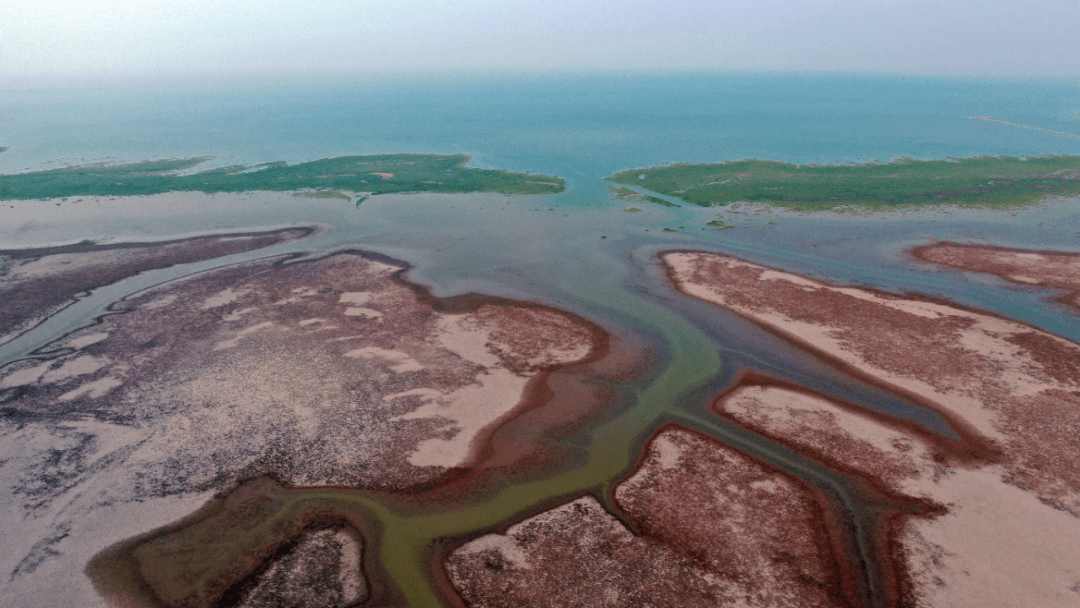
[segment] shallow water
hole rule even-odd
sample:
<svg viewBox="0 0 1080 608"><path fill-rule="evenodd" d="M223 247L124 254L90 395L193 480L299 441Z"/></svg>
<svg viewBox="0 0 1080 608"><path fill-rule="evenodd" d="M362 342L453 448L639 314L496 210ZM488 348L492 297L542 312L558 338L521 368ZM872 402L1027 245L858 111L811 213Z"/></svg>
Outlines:
<svg viewBox="0 0 1080 608"><path fill-rule="evenodd" d="M419 511L355 492L305 491L298 495L331 495L358 505L382 524L375 546L383 568L414 606L439 604L438 573L429 562L432 541L485 531L581 491L603 493L631 469L648 434L671 420L699 429L825 489L854 530L850 549L868 555L872 541L866 529L880 509L841 477L707 413L706 402L744 370L756 370L910 420L948 436L950 429L932 413L851 378L740 318L677 293L668 286L656 254L665 249L707 249L835 282L930 295L1009 316L1080 341L1077 316L1043 302L1044 293L1006 289L995 279L939 271L902 258L903 249L935 239L1080 252L1080 199L1062 200L1014 211L934 210L868 216L664 207L612 199L599 175L662 162L758 157L801 162L903 156L933 157L978 154L1080 153L1080 142L1051 134L966 119L967 115L992 115L1015 122L1068 131L1063 119L1075 114L1075 85L1053 81L1017 82L797 76L609 76L597 78L574 77L295 83L286 88L255 80L238 87L206 82L187 87L123 88L85 92L5 91L0 116L0 143L14 148L0 155L0 172L106 158L125 160L215 154L214 164L304 160L341 154L407 151L470 153L476 166L555 173L570 183L567 193L545 196L400 194L375 196L362 203L263 193L12 202L0 206L0 249L81 241L146 241L195 234L313 225L321 231L298 243L147 273L101 289L0 350L0 364L24 356L109 311L111 303L151 286L221 265L280 254L321 255L343 249L375 250L413 265L406 277L441 296L472 292L543 302L586 316L609 329L617 340L639 340L655 350L655 362L637 378L618 381L619 407L566 439L580 456L561 468L507 479L504 486L455 508ZM722 232L705 229L720 212L740 227ZM874 599L876 574L868 564L866 595Z"/></svg>

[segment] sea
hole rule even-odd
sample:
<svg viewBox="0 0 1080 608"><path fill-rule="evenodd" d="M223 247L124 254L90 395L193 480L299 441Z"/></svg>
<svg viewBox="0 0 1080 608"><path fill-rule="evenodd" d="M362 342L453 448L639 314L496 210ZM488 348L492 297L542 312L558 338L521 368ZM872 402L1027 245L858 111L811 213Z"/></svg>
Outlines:
<svg viewBox="0 0 1080 608"><path fill-rule="evenodd" d="M575 469L552 472L489 499L477 529L510 520L540 504L608 484L611 469L626 473L650 432L665 420L683 422L788 470L807 470L775 446L710 418L703 404L745 370L757 370L948 433L935 414L856 381L737 317L673 292L658 261L658 252L675 248L714 251L832 282L937 297L1021 320L1072 340L1080 340L1079 316L1047 301L1053 292L1012 288L996 278L928 268L903 256L908 247L937 240L1080 252L1080 198L1064 198L1007 210L941 208L885 213L797 213L750 206L727 208L667 207L615 199L603 178L621 170L667 164L763 159L800 163L887 162L896 158L941 159L982 155L1080 155L1080 84L1076 80L932 77L804 73L604 73L336 75L126 82L52 89L0 90L0 173L38 171L85 163L123 163L154 159L207 157L199 168L382 153L467 154L471 166L558 175L569 183L566 193L532 196L401 194L375 196L361 203L280 195L103 198L59 201L7 201L0 204L0 250L80 242L136 242L303 225L321 228L316 235L299 243L148 273L97 291L0 349L0 365L31 355L68 332L94 322L117 300L148 287L214 267L287 252L315 256L351 248L379 252L411 265L406 277L441 296L475 292L546 303L593 319L619 339L644 340L653 353L648 369L624 382L621 409L588 429L583 443L590 456ZM813 483L831 487L861 530L860 508L841 481L819 471ZM398 585L418 588L430 583L430 567L418 565L394 572ZM720 217L737 228L711 231L707 223ZM427 543L426 533L410 530L407 542ZM990 115L1005 123L970 119Z"/></svg>

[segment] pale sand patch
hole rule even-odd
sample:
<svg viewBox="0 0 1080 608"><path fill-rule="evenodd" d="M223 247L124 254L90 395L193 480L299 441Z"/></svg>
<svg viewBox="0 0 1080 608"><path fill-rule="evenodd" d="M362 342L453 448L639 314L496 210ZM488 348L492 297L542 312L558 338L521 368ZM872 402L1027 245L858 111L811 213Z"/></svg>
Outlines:
<svg viewBox="0 0 1080 608"><path fill-rule="evenodd" d="M420 397L422 401L430 401L438 398L444 395L444 393L438 390L430 388L418 388L388 395L383 397L383 401L388 402L393 400L410 396L416 396Z"/></svg>
<svg viewBox="0 0 1080 608"><path fill-rule="evenodd" d="M756 491L764 492L770 494L776 494L784 489L779 482L775 479L770 478L756 481L750 483L749 488Z"/></svg>
<svg viewBox="0 0 1080 608"><path fill-rule="evenodd" d="M233 338L216 343L212 349L215 351L232 348L238 345L241 340L248 335L275 325L273 321L267 321L244 329L239 331Z"/></svg>
<svg viewBox="0 0 1080 608"><path fill-rule="evenodd" d="M66 346L71 348L80 349L85 347L102 341L108 338L109 333L103 332L88 335L73 339L67 342Z"/></svg>
<svg viewBox="0 0 1080 608"><path fill-rule="evenodd" d="M378 319L382 317L383 313L379 311L367 308L359 307L349 307L342 313L346 316L350 316L357 317L361 316L370 319Z"/></svg>
<svg viewBox="0 0 1080 608"><path fill-rule="evenodd" d="M1002 481L1002 470L997 467L957 471L933 485L931 494L949 505L950 513L933 519L910 519L900 539L905 548L905 556L928 606L965 608L1006 607L1074 608L1080 604L1080 522L1070 514L1050 508L1031 494ZM927 545L943 551L918 551ZM936 577L945 584L935 584Z"/></svg>
<svg viewBox="0 0 1080 608"><path fill-rule="evenodd" d="M207 310L229 304L235 301L249 291L245 289L235 290L228 288L208 298L197 307L201 310Z"/></svg>
<svg viewBox="0 0 1080 608"><path fill-rule="evenodd" d="M344 354L345 357L359 358L375 358L382 359L391 363L391 370L396 373L400 373L423 370L424 366L405 352L389 350L376 347L365 347L350 351Z"/></svg>
<svg viewBox="0 0 1080 608"><path fill-rule="evenodd" d="M500 361L497 355L491 352L487 345L490 339L490 332L467 315L445 315L438 319L436 326L438 343L444 348L464 359L473 363L487 367L499 366Z"/></svg>
<svg viewBox="0 0 1080 608"><path fill-rule="evenodd" d="M368 262L367 268L365 269L366 273L379 275L390 274L403 270L403 267L370 260Z"/></svg>
<svg viewBox="0 0 1080 608"><path fill-rule="evenodd" d="M308 287L301 287L290 290L293 295L287 298L278 301L274 303L277 306L285 305L300 302L305 298L315 296L319 293L317 289Z"/></svg>
<svg viewBox="0 0 1080 608"><path fill-rule="evenodd" d="M15 261L5 278L10 281L18 281L51 277L63 274L79 273L88 269L105 265L120 264L126 259L132 259L132 255L122 250L107 250L76 253L46 255L37 259Z"/></svg>
<svg viewBox="0 0 1080 608"><path fill-rule="evenodd" d="M86 395L92 398L98 398L103 396L113 389L123 384L122 380L110 377L106 377L98 380L83 384L79 387L61 395L58 399L62 401L67 401Z"/></svg>
<svg viewBox="0 0 1080 608"><path fill-rule="evenodd" d="M517 375L503 368L493 368L478 377L476 384L463 387L449 394L437 402L430 402L413 411L394 418L390 421L401 421L431 418L442 418L450 421L457 430L456 434L448 439L435 438L422 441L408 457L408 462L416 467L437 466L448 468L464 464L471 452L473 440L480 431L506 413L512 410L520 403L528 378Z"/></svg>
<svg viewBox="0 0 1080 608"><path fill-rule="evenodd" d="M824 287L824 285L816 281L796 275L773 270L770 269L763 272L759 277L760 280L783 280L798 285L815 289Z"/></svg>
<svg viewBox="0 0 1080 608"><path fill-rule="evenodd" d="M0 381L0 389L8 388L27 385L34 383L46 373L52 365L52 361L47 361L33 367L19 370L12 373Z"/></svg>
<svg viewBox="0 0 1080 608"><path fill-rule="evenodd" d="M78 376L91 374L101 369L110 363L109 359L105 357L95 357L88 355L83 355L73 359L69 359L60 367L46 373L42 379L43 384L54 383Z"/></svg>
<svg viewBox="0 0 1080 608"><path fill-rule="evenodd" d="M325 323L327 319L321 318L309 318L311 319L306 319L299 321L298 325L302 327L318 323Z"/></svg>
<svg viewBox="0 0 1080 608"><path fill-rule="evenodd" d="M518 569L530 569L527 554L509 535L489 534L478 538L464 545L454 552L455 554L465 556L489 550L494 550L500 553L504 559Z"/></svg>
<svg viewBox="0 0 1080 608"><path fill-rule="evenodd" d="M326 340L326 343L332 343L352 340L359 339L364 339L368 337L364 335L354 335L352 336L346 336L334 338ZM336 326L326 326L332 329L336 328Z"/></svg>
<svg viewBox="0 0 1080 608"><path fill-rule="evenodd" d="M1014 274L1008 276L1008 279L1015 282L1030 284L1037 284L1041 282L1041 280L1036 278L1026 276L1024 275Z"/></svg>
<svg viewBox="0 0 1080 608"><path fill-rule="evenodd" d="M677 467L682 453L682 448L676 443L666 434L661 434L654 439L650 448L656 451L658 458L658 462L662 470L667 470Z"/></svg>
<svg viewBox="0 0 1080 608"><path fill-rule="evenodd" d="M150 310L165 308L170 306L178 299L178 295L172 294L148 302L142 305L142 308Z"/></svg>
<svg viewBox="0 0 1080 608"><path fill-rule="evenodd" d="M237 310L222 317L222 321L230 322L240 320L242 316L258 310L257 307L247 307L242 309Z"/></svg>
<svg viewBox="0 0 1080 608"><path fill-rule="evenodd" d="M342 589L343 595L349 603L358 601L365 589L365 582L361 575L362 567L359 543L351 536L345 532L339 530L334 536L342 548L341 567L338 574L338 579Z"/></svg>
<svg viewBox="0 0 1080 608"><path fill-rule="evenodd" d="M367 304L373 297L373 292L344 292L339 297L339 303L348 304L353 304L362 305Z"/></svg>

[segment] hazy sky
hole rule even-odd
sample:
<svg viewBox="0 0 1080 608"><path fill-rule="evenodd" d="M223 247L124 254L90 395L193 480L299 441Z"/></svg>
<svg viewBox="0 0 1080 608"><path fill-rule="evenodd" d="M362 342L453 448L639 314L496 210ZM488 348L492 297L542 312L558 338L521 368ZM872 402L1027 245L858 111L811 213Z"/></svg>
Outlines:
<svg viewBox="0 0 1080 608"><path fill-rule="evenodd" d="M815 70L937 74L1080 76L1080 0L699 0L460 0L452 2L441 0L0 0L0 82L75 76L166 76L204 73L331 72L467 69L531 70L628 69Z"/></svg>

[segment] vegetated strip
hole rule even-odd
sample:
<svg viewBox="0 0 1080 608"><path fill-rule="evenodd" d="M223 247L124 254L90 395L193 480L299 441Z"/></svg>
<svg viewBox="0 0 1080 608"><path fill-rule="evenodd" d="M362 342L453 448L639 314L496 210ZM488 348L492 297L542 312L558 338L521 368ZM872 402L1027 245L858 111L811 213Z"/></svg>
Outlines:
<svg viewBox="0 0 1080 608"><path fill-rule="evenodd" d="M465 167L470 158L465 155L393 154L389 155L345 156L289 165L284 161L252 166L234 165L188 174L181 173L207 160L203 158L156 160L120 165L94 164L0 176L0 200L42 199L75 196L122 196L145 195L176 191L198 191L207 193L256 191L290 191L308 189L337 189L376 194L381 193L420 191L450 193L479 192L498 192L508 194L547 194L565 191L565 180L552 176Z"/></svg>
<svg viewBox="0 0 1080 608"><path fill-rule="evenodd" d="M1050 196L1071 196L1080 194L1080 156L1048 155L1024 158L985 156L940 160L921 160L901 158L885 163L876 162L835 165L800 165L770 160L738 160L708 164L676 164L652 168L627 170L606 178L615 183L635 185L700 206L722 205L734 202L754 202L801 211L815 211L846 207L886 210L904 207L939 205L1006 207L1031 204Z"/></svg>

